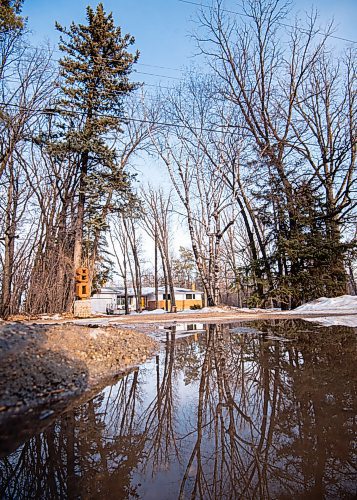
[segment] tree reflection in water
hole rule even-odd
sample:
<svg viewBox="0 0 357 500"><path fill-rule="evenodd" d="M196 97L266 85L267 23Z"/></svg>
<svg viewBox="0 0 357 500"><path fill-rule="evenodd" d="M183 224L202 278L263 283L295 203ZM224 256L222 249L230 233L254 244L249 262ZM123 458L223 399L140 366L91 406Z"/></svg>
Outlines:
<svg viewBox="0 0 357 500"><path fill-rule="evenodd" d="M156 358L104 390L92 400L61 416L45 432L30 439L15 452L0 461L0 498L219 498L354 498L356 473L355 450L353 443L356 427L353 408L356 390L355 359L355 331L347 328L320 328L292 321L250 323L251 333L238 326L212 325L206 327L206 334L176 340L174 332L168 338L164 348Z"/></svg>

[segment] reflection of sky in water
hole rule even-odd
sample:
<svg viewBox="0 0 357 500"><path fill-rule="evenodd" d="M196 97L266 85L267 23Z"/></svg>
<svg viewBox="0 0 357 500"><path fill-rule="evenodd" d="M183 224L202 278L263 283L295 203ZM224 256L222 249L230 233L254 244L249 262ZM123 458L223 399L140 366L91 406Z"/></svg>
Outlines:
<svg viewBox="0 0 357 500"><path fill-rule="evenodd" d="M158 356L144 364L137 370L102 390L94 399L59 419L40 436L43 441L43 457L47 454L53 469L69 467L68 444L72 435L77 466L74 479L74 488L85 497L122 498L137 496L144 499L178 498L181 491L183 497L224 498L255 498L278 497L329 498L352 497L355 491L353 472L354 453L352 439L355 430L353 416L355 338L353 330L345 328L319 329L312 325L291 320L284 322L261 322L247 327L235 326L208 327L205 334L176 338L162 345ZM36 469L39 477L28 467L18 467L20 452L9 457L12 466L21 472L16 481L39 481L44 492L48 491L52 473L41 457ZM7 493L17 491L10 476ZM37 437L27 443L33 444L32 461ZM3 479L10 472L2 465ZM273 338L288 339L292 342L282 342ZM71 417L73 428L65 423ZM26 444L18 450L26 451Z"/></svg>

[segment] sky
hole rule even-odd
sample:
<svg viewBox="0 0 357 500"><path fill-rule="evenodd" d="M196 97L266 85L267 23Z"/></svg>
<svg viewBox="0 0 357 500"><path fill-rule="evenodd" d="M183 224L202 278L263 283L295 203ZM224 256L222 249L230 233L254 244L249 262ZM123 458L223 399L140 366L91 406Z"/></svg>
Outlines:
<svg viewBox="0 0 357 500"><path fill-rule="evenodd" d="M113 13L115 23L121 26L123 33L129 33L136 38L136 48L141 52L134 81L144 82L155 87L148 87L154 90L156 85L171 86L178 82L188 67L197 63L197 48L191 34L197 27L197 12L199 7L191 3L178 0L102 0L105 10ZM56 20L63 26L69 26L72 21L76 23L85 21L85 9L87 5L96 6L99 0L24 0L23 14L28 17L28 27L31 32L31 44L36 45L48 41L53 47L57 45L59 35L54 26ZM322 26L334 17L337 30L335 34L340 37L357 40L356 22L357 18L357 0L292 0L292 14L302 14L314 7L319 11ZM149 180L153 184L158 183L165 184L166 171L158 164L148 165L148 161L139 160L137 165L140 180ZM178 225L176 233L177 247L181 245L190 246L187 233ZM228 10L240 11L239 1L226 0L225 5ZM211 0L192 0L193 3L211 5ZM343 42L331 40L337 47L342 48ZM145 246L149 255L149 242Z"/></svg>
<svg viewBox="0 0 357 500"><path fill-rule="evenodd" d="M128 32L136 37L136 46L140 51L141 55L140 60L141 66L136 68L141 72L140 77L141 81L166 85L174 82L175 78L179 78L182 70L194 63L197 50L194 41L190 35L195 26L197 6L178 0L102 0L106 11L112 11L117 24L121 26L124 32ZM67 27L72 21L83 22L85 18L85 9L87 5L96 6L99 1L85 0L25 0L23 12L28 18L28 25L32 33L32 40L38 42L46 40L55 45L58 40L58 34L54 28L55 20ZM337 27L336 35L347 38L357 40L356 22L357 18L357 0L292 0L292 12L296 13L310 10L313 5L319 12L322 24L334 17ZM234 0L226 0L227 9L240 11L239 3ZM193 3L211 4L211 0L192 0ZM141 74L145 72L163 76L157 77ZM155 68L151 66L160 66L163 68Z"/></svg>

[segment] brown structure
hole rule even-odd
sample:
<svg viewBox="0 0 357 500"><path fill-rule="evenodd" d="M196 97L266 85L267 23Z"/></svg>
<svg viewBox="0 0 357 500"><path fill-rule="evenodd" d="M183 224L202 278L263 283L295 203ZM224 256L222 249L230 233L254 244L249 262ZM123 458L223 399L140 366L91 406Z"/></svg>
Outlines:
<svg viewBox="0 0 357 500"><path fill-rule="evenodd" d="M76 280L75 290L76 298L80 299L81 300L89 299L90 298L90 294L89 275L88 268L81 267L76 269L75 282Z"/></svg>

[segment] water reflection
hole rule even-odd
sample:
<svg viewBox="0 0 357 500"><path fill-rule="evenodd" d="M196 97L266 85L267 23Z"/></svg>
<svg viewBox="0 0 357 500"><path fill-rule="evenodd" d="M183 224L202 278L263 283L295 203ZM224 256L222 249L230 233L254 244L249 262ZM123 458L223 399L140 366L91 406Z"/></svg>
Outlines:
<svg viewBox="0 0 357 500"><path fill-rule="evenodd" d="M92 400L58 418L45 432L32 438L0 462L1 498L224 498L356 498L356 451L353 439L357 428L353 405L356 400L355 349L355 331L347 328L322 328L295 321L250 323L246 328L217 325L206 326L206 334L178 338L171 334L159 355L141 368L104 390Z"/></svg>

